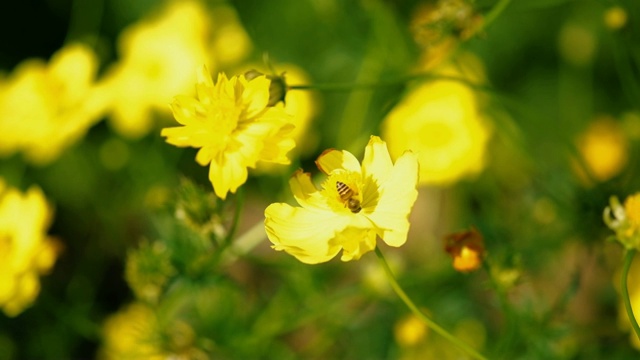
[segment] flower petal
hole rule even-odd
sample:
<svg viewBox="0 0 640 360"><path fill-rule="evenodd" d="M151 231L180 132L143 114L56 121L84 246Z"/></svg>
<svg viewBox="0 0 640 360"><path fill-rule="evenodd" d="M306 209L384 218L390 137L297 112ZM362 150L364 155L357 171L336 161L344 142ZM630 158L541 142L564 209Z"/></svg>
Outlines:
<svg viewBox="0 0 640 360"><path fill-rule="evenodd" d="M418 160L416 155L411 152L407 151L398 159L387 179L380 189L381 192L379 201L373 212L365 214L374 224L378 231L379 236L390 246L398 247L405 243L409 227L408 216L417 197L417 192L416 188L418 179Z"/></svg>
<svg viewBox="0 0 640 360"><path fill-rule="evenodd" d="M376 243L376 233L370 229L365 229L351 226L346 228L341 232L336 235L332 242L339 245L343 248L343 253L341 257L341 261L347 261L358 260L362 255L375 249Z"/></svg>
<svg viewBox="0 0 640 360"><path fill-rule="evenodd" d="M387 176L391 173L393 166L387 147L386 143L376 136L371 136L369 142L366 147L362 164L362 171L364 179L370 178L372 180L377 184L383 184Z"/></svg>
<svg viewBox="0 0 640 360"><path fill-rule="evenodd" d="M242 101L246 108L245 108L247 118L252 118L256 116L267 107L269 99L269 93L270 81L264 76L260 76L248 81L245 80L244 76L240 76L239 80L244 86L244 90L242 93Z"/></svg>
<svg viewBox="0 0 640 360"><path fill-rule="evenodd" d="M229 191L235 193L238 187L246 182L248 174L247 167L239 153L227 153L215 159L212 159L209 171L209 179L213 185L214 191L218 197L224 200Z"/></svg>
<svg viewBox="0 0 640 360"><path fill-rule="evenodd" d="M328 175L336 169L343 169L349 171L360 173L361 169L360 163L354 155L347 151L342 151L334 149L327 149L321 154L315 162L318 168L324 173Z"/></svg>
<svg viewBox="0 0 640 360"><path fill-rule="evenodd" d="M198 99L204 104L211 104L214 96L213 92L214 90L214 86L212 78L210 73L206 65L203 65L197 69L196 78L196 90ZM222 81L221 76L219 76L218 81ZM223 81L226 81L226 76L223 75L224 79Z"/></svg>
<svg viewBox="0 0 640 360"><path fill-rule="evenodd" d="M293 195L296 200L302 207L309 208L323 209L328 210L329 208L326 202L326 200L313 184L309 173L305 173L299 168L290 179L289 182Z"/></svg>
<svg viewBox="0 0 640 360"><path fill-rule="evenodd" d="M265 212L265 228L269 239L273 244L273 248L279 251L283 250L296 257L299 261L310 264L315 264L329 261L340 251L341 246L331 241L335 237L336 233L341 231L347 226L349 219L328 211L317 211L292 206L282 203L275 203L268 206Z"/></svg>

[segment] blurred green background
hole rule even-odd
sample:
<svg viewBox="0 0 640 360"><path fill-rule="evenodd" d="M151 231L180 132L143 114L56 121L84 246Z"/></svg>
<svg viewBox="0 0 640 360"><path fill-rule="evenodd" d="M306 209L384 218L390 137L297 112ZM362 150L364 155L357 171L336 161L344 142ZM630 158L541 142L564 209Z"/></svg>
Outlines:
<svg viewBox="0 0 640 360"><path fill-rule="evenodd" d="M298 167L316 173L313 161L326 148L348 149L359 157L370 134L379 134L382 122L413 83L396 80L415 72L426 47L415 39L415 23L418 10L427 3L469 6L474 16L461 16L462 26L495 10L496 1L272 0L203 2L213 18L221 8L234 10L252 45L242 60L220 65L214 70L235 74L267 58L279 74L279 64L295 64L308 74L308 84L384 83L373 88L312 91L315 113L300 143L304 150L288 168L275 173L255 171L241 192L224 202L213 197L206 169L194 162L195 150L169 146L159 134L162 127L175 125L170 115L155 113L150 132L135 139L119 134L108 121L99 121L49 165L32 165L18 152L0 158L0 174L9 185L23 190L37 184L56 210L49 232L64 246L50 273L41 278L41 290L34 304L16 317L0 316L0 359L81 359L105 356L104 322L133 301L143 302L157 315L154 343L177 358L282 359L451 359L465 356L436 334L410 322L408 310L389 289L372 253L357 262L304 265L285 253L272 251L265 236L251 251L226 259L227 239L206 226L220 226L228 230L239 215L236 240L263 220L263 210L270 202L290 200L287 179ZM450 183L423 185L411 219L412 227L407 244L399 249L383 248L407 293L436 321L492 359L634 359L639 351L631 344L616 288L622 256L621 246L604 240L611 234L602 221L602 212L612 194L623 198L639 189L638 164L640 131L640 7L634 0L514 0L486 26L466 39L454 28L455 49L446 55L453 59L471 53L483 64L486 81L474 90L482 100L483 119L491 134L487 143L483 170ZM98 77L119 60L118 37L123 30L161 8L162 1L89 0L37 0L4 4L0 22L0 69L5 83L16 66L28 58L48 59L66 43L79 40L92 46L100 60ZM442 246L443 236L474 226L483 235L487 253L482 269L466 274L456 272ZM606 146L591 156L582 144L591 124L605 117L614 126L613 145L624 149L623 165L600 177L589 161L610 161ZM157 281L161 296L147 301L135 284ZM619 28L606 21L611 8L623 9L627 19ZM129 358L152 358L147 353ZM225 12L219 24L230 19Z"/></svg>

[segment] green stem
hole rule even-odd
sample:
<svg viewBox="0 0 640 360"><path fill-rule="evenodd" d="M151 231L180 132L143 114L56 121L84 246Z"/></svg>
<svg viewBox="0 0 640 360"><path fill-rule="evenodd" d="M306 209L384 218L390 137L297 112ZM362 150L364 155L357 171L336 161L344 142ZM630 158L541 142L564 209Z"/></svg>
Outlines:
<svg viewBox="0 0 640 360"><path fill-rule="evenodd" d="M395 278L388 264L378 246L376 247L375 252L381 264L384 269L391 286L399 297L400 297L410 310L430 328L451 342L459 348L475 359L486 360L486 358L456 337L445 330L424 314L413 302L404 291Z"/></svg>
<svg viewBox="0 0 640 360"><path fill-rule="evenodd" d="M320 84L294 85L288 86L288 91L295 90L337 91L367 90L371 90L382 87L387 87L398 86L411 81L422 80L444 80L460 82L473 88L487 91L491 91L491 88L487 86L476 84L464 78L453 76L440 75L431 73L420 73L393 79L383 80L372 82L354 82L332 83Z"/></svg>
<svg viewBox="0 0 640 360"><path fill-rule="evenodd" d="M502 12L504 11L511 1L512 0L500 0L491 10L484 18L481 29L478 30L484 29L490 25L495 19L499 17Z"/></svg>
<svg viewBox="0 0 640 360"><path fill-rule="evenodd" d="M633 310L630 301L627 284L628 273L630 269L636 250L634 249L630 249L626 251L624 262L621 280L621 287L623 300L627 315L635 332L640 340L640 328L633 313Z"/></svg>

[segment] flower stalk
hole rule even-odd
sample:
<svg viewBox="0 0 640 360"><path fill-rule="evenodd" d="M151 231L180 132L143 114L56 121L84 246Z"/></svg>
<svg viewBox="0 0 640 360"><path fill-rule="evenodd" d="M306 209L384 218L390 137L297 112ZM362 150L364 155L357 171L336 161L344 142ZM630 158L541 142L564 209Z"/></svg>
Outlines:
<svg viewBox="0 0 640 360"><path fill-rule="evenodd" d="M380 247L376 247L375 252L381 265L383 268L392 288L412 312L430 328L434 331L448 340L460 349L462 350L474 359L485 360L487 359L479 353L440 326L428 317L418 308L404 291L395 278L385 258L379 248Z"/></svg>
<svg viewBox="0 0 640 360"><path fill-rule="evenodd" d="M636 249L628 249L625 254L621 279L621 285L622 297L627 315L634 331L640 340L640 327L638 324L634 315L630 300L627 283L628 275L634 256L636 253Z"/></svg>

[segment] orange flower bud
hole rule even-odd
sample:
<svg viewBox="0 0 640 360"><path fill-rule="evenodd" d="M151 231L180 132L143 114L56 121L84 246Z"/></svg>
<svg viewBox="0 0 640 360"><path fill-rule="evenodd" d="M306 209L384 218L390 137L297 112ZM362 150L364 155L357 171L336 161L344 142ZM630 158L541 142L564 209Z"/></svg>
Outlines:
<svg viewBox="0 0 640 360"><path fill-rule="evenodd" d="M460 272L468 272L476 270L480 267L485 250L482 236L474 227L473 229L451 234L444 238L444 249L453 259L453 267Z"/></svg>

